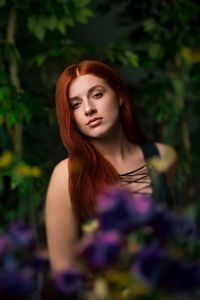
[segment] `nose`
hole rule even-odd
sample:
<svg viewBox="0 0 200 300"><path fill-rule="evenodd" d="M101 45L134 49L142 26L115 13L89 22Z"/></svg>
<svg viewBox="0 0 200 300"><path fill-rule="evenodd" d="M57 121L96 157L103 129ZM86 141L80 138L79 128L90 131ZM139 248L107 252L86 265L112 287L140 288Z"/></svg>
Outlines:
<svg viewBox="0 0 200 300"><path fill-rule="evenodd" d="M85 104L85 115L88 116L89 116L97 112L96 107L95 109L95 105L94 107L91 103L87 102L89 103Z"/></svg>

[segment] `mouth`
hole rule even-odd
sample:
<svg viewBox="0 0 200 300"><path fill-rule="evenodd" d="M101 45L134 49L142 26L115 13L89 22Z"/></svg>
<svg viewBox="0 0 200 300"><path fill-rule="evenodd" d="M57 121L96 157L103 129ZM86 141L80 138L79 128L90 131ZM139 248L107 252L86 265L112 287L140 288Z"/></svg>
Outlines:
<svg viewBox="0 0 200 300"><path fill-rule="evenodd" d="M102 119L103 118L92 118L94 119L90 119L88 123L87 124L87 125L94 126L99 124Z"/></svg>

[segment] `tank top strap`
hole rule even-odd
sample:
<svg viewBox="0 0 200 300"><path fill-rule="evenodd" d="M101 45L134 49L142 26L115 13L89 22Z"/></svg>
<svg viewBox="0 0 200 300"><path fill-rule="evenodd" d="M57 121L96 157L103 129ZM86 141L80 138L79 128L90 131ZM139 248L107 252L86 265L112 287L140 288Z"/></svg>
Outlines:
<svg viewBox="0 0 200 300"><path fill-rule="evenodd" d="M160 156L160 154L154 142L145 142L140 145L140 146L142 150L143 154L152 184L152 188L153 192L152 194L154 199L159 202L163 202L169 207L171 207L173 202L172 200L172 196L168 186L165 174L157 171L156 170L151 168L148 162L152 157L156 156Z"/></svg>

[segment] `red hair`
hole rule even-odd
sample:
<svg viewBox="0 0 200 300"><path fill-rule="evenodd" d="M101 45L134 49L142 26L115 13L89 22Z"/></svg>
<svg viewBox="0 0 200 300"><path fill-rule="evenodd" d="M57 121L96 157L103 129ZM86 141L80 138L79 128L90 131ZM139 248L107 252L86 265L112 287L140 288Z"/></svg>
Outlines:
<svg viewBox="0 0 200 300"><path fill-rule="evenodd" d="M123 104L120 108L121 112L121 120L124 131L128 139L133 143L137 144L141 143L144 138L140 130L132 100L129 95L124 83L120 76L110 67L102 62L90 60L86 60L76 64L72 64L63 71L58 80L56 88L56 102L57 116L60 129L61 140L67 149L69 157L69 191L73 209L78 219L81 219L92 216L94 209L94 201L99 190L106 185L114 184L119 181L119 176L114 168L109 161L104 158L92 144L88 141L86 137L81 134L76 125L73 117L68 99L68 94L70 85L74 79L81 75L92 74L104 80L115 92L118 97L123 100Z"/></svg>

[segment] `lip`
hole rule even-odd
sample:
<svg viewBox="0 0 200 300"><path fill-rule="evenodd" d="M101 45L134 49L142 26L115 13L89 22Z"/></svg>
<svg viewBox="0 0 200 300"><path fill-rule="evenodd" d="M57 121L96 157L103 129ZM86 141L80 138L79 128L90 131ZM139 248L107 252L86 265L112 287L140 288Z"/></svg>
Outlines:
<svg viewBox="0 0 200 300"><path fill-rule="evenodd" d="M103 119L99 117L100 118L96 118L90 119L88 123L87 124L87 125L94 126L99 124L99 122Z"/></svg>

